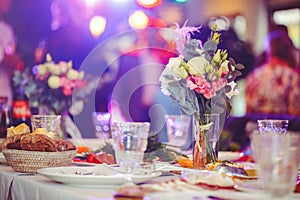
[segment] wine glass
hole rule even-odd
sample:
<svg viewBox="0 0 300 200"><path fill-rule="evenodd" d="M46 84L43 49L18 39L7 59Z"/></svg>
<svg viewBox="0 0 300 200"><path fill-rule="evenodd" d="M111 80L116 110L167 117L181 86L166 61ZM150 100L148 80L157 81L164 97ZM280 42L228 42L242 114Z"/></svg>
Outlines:
<svg viewBox="0 0 300 200"><path fill-rule="evenodd" d="M115 152L116 160L120 167L124 169L127 172L125 176L127 183L133 183L131 176L135 168L139 167L142 162L145 150L146 150L150 125L150 123L146 122L123 122L112 125L113 129L112 133L113 143L113 147Z"/></svg>

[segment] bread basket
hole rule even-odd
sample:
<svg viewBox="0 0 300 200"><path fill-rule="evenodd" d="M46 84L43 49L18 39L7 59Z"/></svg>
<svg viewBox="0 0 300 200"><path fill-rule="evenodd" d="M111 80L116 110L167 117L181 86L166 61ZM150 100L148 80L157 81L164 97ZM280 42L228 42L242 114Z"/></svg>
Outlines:
<svg viewBox="0 0 300 200"><path fill-rule="evenodd" d="M73 159L77 152L77 150L66 151L52 152L30 151L10 149L3 149L2 152L8 164L9 165L17 172L33 173L37 173L37 170L43 168L54 167L67 166L71 165Z"/></svg>

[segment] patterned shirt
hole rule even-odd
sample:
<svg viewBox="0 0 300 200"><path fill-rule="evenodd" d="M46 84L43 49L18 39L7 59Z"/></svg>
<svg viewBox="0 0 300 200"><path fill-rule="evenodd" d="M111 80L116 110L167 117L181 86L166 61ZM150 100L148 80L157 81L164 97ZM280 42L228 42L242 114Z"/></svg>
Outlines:
<svg viewBox="0 0 300 200"><path fill-rule="evenodd" d="M287 65L286 63L278 59L274 58L267 63L257 68L251 73L247 76L246 81L246 93L247 113L277 114L281 114L300 115L300 78L298 73Z"/></svg>

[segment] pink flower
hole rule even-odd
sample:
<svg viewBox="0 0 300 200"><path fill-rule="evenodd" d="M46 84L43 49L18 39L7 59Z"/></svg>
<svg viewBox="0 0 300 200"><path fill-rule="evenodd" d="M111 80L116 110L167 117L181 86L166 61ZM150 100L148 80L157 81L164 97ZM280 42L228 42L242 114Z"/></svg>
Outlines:
<svg viewBox="0 0 300 200"><path fill-rule="evenodd" d="M71 96L72 94L72 89L67 87L63 87L62 91L65 96Z"/></svg>
<svg viewBox="0 0 300 200"><path fill-rule="evenodd" d="M204 76L189 76L187 79L187 87L192 90L196 90L194 91L196 92L203 95L205 98L210 99L217 94L216 93L216 92L225 87L227 83L227 80L223 78L220 78L214 81L210 82L207 81Z"/></svg>
<svg viewBox="0 0 300 200"><path fill-rule="evenodd" d="M205 76L189 76L187 79L187 87L192 90L194 90L198 93L202 94L206 94L208 91L208 87L209 83L207 81L204 77Z"/></svg>

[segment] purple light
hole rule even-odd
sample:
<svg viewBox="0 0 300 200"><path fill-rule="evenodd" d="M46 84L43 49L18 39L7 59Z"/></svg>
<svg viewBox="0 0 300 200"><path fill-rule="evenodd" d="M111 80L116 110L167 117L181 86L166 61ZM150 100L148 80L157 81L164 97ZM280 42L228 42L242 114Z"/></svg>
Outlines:
<svg viewBox="0 0 300 200"><path fill-rule="evenodd" d="M34 65L36 66L33 66L32 71L33 74L36 75L38 74L38 65Z"/></svg>
<svg viewBox="0 0 300 200"><path fill-rule="evenodd" d="M115 2L128 2L128 0L112 0Z"/></svg>
<svg viewBox="0 0 300 200"><path fill-rule="evenodd" d="M92 7L101 2L103 2L103 0L85 0L85 2L87 6L88 7Z"/></svg>

